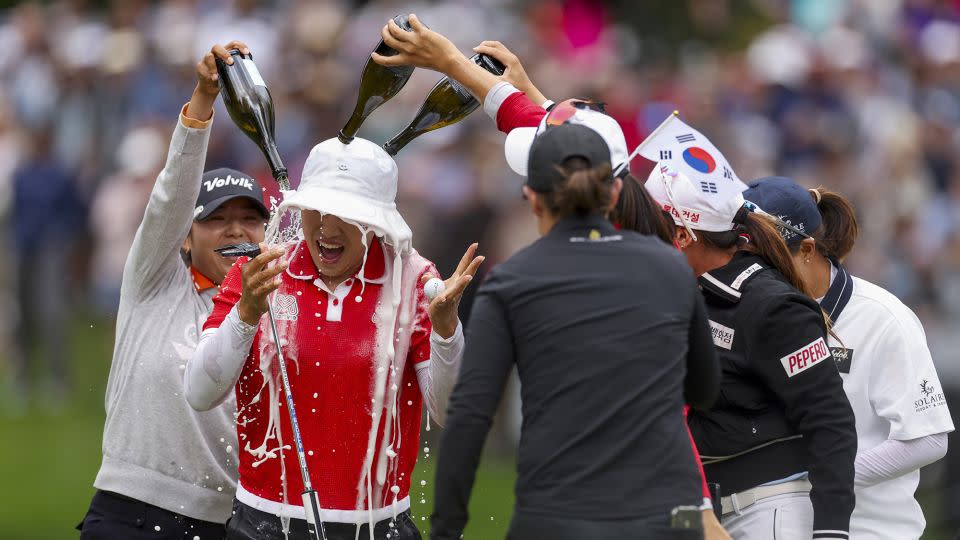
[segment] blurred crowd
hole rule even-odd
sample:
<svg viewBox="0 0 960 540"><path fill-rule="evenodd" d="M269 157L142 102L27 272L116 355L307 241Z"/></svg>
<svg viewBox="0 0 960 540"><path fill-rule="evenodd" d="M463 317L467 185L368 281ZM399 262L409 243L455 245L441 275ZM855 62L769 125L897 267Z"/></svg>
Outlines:
<svg viewBox="0 0 960 540"><path fill-rule="evenodd" d="M8 382L7 401L26 400L31 387L64 400L71 386L68 328L78 313L109 318L116 312L123 264L155 178L164 161L171 128L195 85L194 64L211 45L237 38L248 43L275 99L279 145L295 186L306 155L315 142L334 136L353 108L360 72L388 17L415 11L426 24L450 37L465 52L486 38L502 41L521 58L534 83L550 98L593 97L605 102L634 146L673 110L716 143L744 180L776 173L843 192L857 205L862 236L847 264L855 274L887 287L912 307L924 323L943 384L952 395L960 392L960 331L960 86L960 0L703 0L624 2L580 0L461 0L440 2L313 0L57 1L19 4L0 12L0 217L7 263L0 270L0 364ZM400 153L400 207L414 230L416 247L449 273L469 242L477 240L490 261L501 260L536 236L520 195L520 178L508 170L502 156L503 137L480 111L464 122L420 137ZM264 159L218 107L207 158L208 168L229 166L252 173L271 184ZM384 142L407 123L439 75L418 70L402 92L368 119L359 136ZM641 178L652 164L634 162ZM31 364L43 377L28 383Z"/></svg>

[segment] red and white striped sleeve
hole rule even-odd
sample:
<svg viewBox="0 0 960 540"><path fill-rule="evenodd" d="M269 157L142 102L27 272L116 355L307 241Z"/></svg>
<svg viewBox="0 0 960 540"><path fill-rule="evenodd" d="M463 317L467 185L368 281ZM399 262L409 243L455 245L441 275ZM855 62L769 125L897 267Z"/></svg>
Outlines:
<svg viewBox="0 0 960 540"><path fill-rule="evenodd" d="M484 100L484 110L497 124L497 128L504 133L508 133L512 130L519 127L537 127L547 112L544 107L533 102L523 93L507 82L500 82L491 89Z"/></svg>

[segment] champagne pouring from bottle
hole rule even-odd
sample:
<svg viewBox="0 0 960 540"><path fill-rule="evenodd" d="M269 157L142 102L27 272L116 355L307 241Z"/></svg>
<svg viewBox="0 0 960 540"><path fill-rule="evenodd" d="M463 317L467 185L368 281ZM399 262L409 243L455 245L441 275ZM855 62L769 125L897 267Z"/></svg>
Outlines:
<svg viewBox="0 0 960 540"><path fill-rule="evenodd" d="M354 138L362 123L371 113L398 93L409 80L414 70L413 66L400 65L387 67L368 59L362 72L356 105L350 118L338 134L339 141L348 145ZM382 39L375 48L374 53L387 57L396 55L398 51L385 44ZM411 31L407 16L398 15L392 19L396 26L406 31Z"/></svg>
<svg viewBox="0 0 960 540"><path fill-rule="evenodd" d="M233 60L230 64L217 57L216 61L220 84L220 92L227 110L234 123L259 147L266 157L273 176L283 191L289 191L290 187L287 170L279 154L275 140L275 130L274 107L271 94L250 53L245 54L235 48L229 51Z"/></svg>

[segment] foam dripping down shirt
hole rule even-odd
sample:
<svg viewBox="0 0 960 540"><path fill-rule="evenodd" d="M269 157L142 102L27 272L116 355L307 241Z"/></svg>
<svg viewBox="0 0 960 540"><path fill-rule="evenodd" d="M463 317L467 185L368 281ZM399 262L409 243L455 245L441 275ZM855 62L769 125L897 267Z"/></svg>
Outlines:
<svg viewBox="0 0 960 540"><path fill-rule="evenodd" d="M371 243L363 270L331 291L319 277L304 241L289 247L286 257L290 264L272 301L313 487L319 495L322 521L352 523L383 520L409 508L409 482L417 459L423 402L437 419L443 413L458 370L463 340L460 326L448 341L433 333L427 310L429 303L419 285L423 273L437 274L433 264L412 252L403 271L414 304L409 324L398 323L399 333L408 333L409 348L398 347L395 362L384 362L383 327L391 323L382 306L391 306L392 250L378 239ZM211 406L234 386L237 403L237 431L239 443L239 482L236 499L249 506L285 517L305 519L301 496L303 487L268 318L264 316L256 328L241 322L235 307L242 294L241 267L247 261L241 258L224 280L186 375L187 397L195 407ZM375 383L380 369L388 371L371 463L365 461L374 414Z"/></svg>

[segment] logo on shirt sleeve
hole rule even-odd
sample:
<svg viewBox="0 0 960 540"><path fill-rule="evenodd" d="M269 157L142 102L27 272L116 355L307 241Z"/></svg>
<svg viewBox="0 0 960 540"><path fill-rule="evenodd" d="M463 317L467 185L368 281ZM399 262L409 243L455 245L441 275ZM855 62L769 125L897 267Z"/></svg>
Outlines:
<svg viewBox="0 0 960 540"><path fill-rule="evenodd" d="M827 358L830 358L830 351L822 336L814 341L783 357L780 360L788 376L792 377L812 367Z"/></svg>
<svg viewBox="0 0 960 540"><path fill-rule="evenodd" d="M731 328L718 323L712 320L709 320L713 339L715 346L723 348L727 350L731 350L735 331Z"/></svg>
<svg viewBox="0 0 960 540"><path fill-rule="evenodd" d="M919 384L919 389L918 398L914 403L916 412L923 412L941 406L946 405L944 394L937 391L936 386L928 379L923 379Z"/></svg>
<svg viewBox="0 0 960 540"><path fill-rule="evenodd" d="M829 347L830 352L837 364L838 370L841 373L849 374L851 368L854 350L852 349L841 347Z"/></svg>
<svg viewBox="0 0 960 540"><path fill-rule="evenodd" d="M731 284L731 287L736 290L739 290L740 288L746 280L758 271L763 269L762 265L754 263L740 274Z"/></svg>

